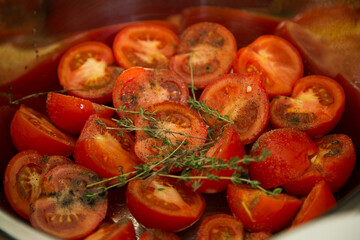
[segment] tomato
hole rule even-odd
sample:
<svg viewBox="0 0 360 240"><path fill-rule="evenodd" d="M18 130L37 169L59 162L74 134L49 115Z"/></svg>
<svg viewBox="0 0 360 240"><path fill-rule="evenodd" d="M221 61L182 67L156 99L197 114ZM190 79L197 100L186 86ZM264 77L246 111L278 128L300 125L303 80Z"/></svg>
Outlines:
<svg viewBox="0 0 360 240"><path fill-rule="evenodd" d="M241 73L257 72L264 76L264 80L265 88L270 98L280 95L288 95L292 92L292 88L296 80L300 79L303 75L303 65L302 60L296 48L285 39L272 35L263 35L250 44L246 47L240 49L237 53L233 66L234 72Z"/></svg>
<svg viewBox="0 0 360 240"><path fill-rule="evenodd" d="M48 114L52 122L59 128L69 133L74 134L78 134L81 130L89 116L95 113L102 117L109 118L112 116L114 111L98 104L92 102L88 100L66 95L52 92L49 92L47 98L46 105Z"/></svg>
<svg viewBox="0 0 360 240"><path fill-rule="evenodd" d="M179 236L172 232L166 231L159 229L147 229L141 236L139 240L181 240L181 238Z"/></svg>
<svg viewBox="0 0 360 240"><path fill-rule="evenodd" d="M197 234L197 240L211 240L215 239L220 240L239 240L243 239L244 235L244 231L243 224L234 217L230 215L226 214L217 214L209 216L202 221Z"/></svg>
<svg viewBox="0 0 360 240"><path fill-rule="evenodd" d="M87 194L94 194L98 192L98 187L105 187L101 184L94 187L88 188L87 185L100 181L100 177L95 173L81 166L74 164L64 164L53 168L44 175L42 186L42 193L41 197L34 201L31 207L30 223L36 228L40 229L52 235L60 238L73 239L84 237L94 230L101 222L104 218L106 214L108 203L106 194L102 194L94 195L90 201Z"/></svg>
<svg viewBox="0 0 360 240"><path fill-rule="evenodd" d="M168 28L154 23L135 23L137 24L132 24L122 29L115 37L113 44L114 55L118 65L125 69L136 66L140 66L150 68L164 69L168 68L170 57L175 54L177 43L178 45L178 36Z"/></svg>
<svg viewBox="0 0 360 240"><path fill-rule="evenodd" d="M168 155L169 152L175 150L174 146L178 146L183 141L185 141L179 149L190 149L204 144L207 136L207 129L205 124L198 113L186 106L177 103L167 102L163 102L155 105L147 109L147 112L154 113L151 117L157 120L158 124L157 124L140 116L139 115L135 122L135 126L139 128L155 129L159 128L171 131L161 135L161 137L151 135L151 133L140 130L136 132L135 153L143 163L154 162L163 159L164 155ZM166 138L170 141L173 146L166 144L163 138ZM174 168L169 171L175 171L180 169ZM157 166L161 167L162 165Z"/></svg>
<svg viewBox="0 0 360 240"><path fill-rule="evenodd" d="M230 71L234 59L236 54L237 48L235 39L231 32L222 25L214 23L202 22L193 25L187 28L180 36L180 43L178 47L176 55L171 58L169 69L177 74L189 84L193 82L195 87L200 89L204 88L216 78ZM192 79L191 68L193 68L193 77Z"/></svg>
<svg viewBox="0 0 360 240"><path fill-rule="evenodd" d="M262 77L256 73L251 73L247 74L227 74L220 77L205 88L200 97L199 101L203 102L211 108L217 111L222 115L227 115L234 123L236 130L240 135L240 139L243 144L248 144L256 140L259 135L264 131L268 123L269 117L269 101L263 85ZM209 125L213 126L220 123L214 120L214 117L210 118L207 114L206 119Z"/></svg>
<svg viewBox="0 0 360 240"><path fill-rule="evenodd" d="M94 232L90 235L85 238L84 240L136 240L135 230L134 227L133 223L130 219L126 218L124 218L115 223L105 223L100 226L98 230Z"/></svg>
<svg viewBox="0 0 360 240"><path fill-rule="evenodd" d="M330 189L325 181L321 181L314 186L304 201L291 226L294 227L302 224L318 217L324 214L334 207L335 207L337 203Z"/></svg>
<svg viewBox="0 0 360 240"><path fill-rule="evenodd" d="M315 140L315 142L319 150L311 158L311 165L304 173L293 181L282 186L287 192L303 196L308 194L317 182L324 180L330 188L332 192L337 192L348 180L355 166L356 160L356 155L354 146L351 139L347 135L341 134L331 134Z"/></svg>
<svg viewBox="0 0 360 240"><path fill-rule="evenodd" d="M75 140L73 137L62 132L55 127L46 116L22 104L13 117L10 128L11 137L14 145L20 151L31 149L39 151L41 154L52 155L62 155L67 156L73 153L75 144Z"/></svg>
<svg viewBox="0 0 360 240"><path fill-rule="evenodd" d="M259 137L252 147L251 152L251 156L261 156L263 150L270 151L270 155L266 157L266 159L259 162L251 162L249 165L249 173L250 179L261 181L261 186L267 189L277 187L295 180L295 179L303 174L310 165L309 158L313 156L318 151L316 144L303 132L297 129L285 128L280 129L276 129L265 133Z"/></svg>
<svg viewBox="0 0 360 240"><path fill-rule="evenodd" d="M268 232L246 232L245 235L244 240L264 240L269 239L272 235L272 233Z"/></svg>
<svg viewBox="0 0 360 240"><path fill-rule="evenodd" d="M95 114L96 115L91 115L85 124L83 129L76 143L74 154L75 163L85 166L99 174L102 177L111 177L130 172L134 170L134 166L138 165L139 162L134 152L134 138L130 133L121 131L121 129L107 129L107 127L112 128L116 128L116 124L110 120L99 116Z"/></svg>
<svg viewBox="0 0 360 240"><path fill-rule="evenodd" d="M4 178L4 190L9 203L14 210L21 216L26 219L29 219L30 213L30 204L40 196L42 179L45 173L57 165L64 164L72 164L71 160L62 156L45 156L34 150L26 150L17 154L11 159L6 168Z"/></svg>
<svg viewBox="0 0 360 240"><path fill-rule="evenodd" d="M168 70L159 70L147 69L139 67L133 67L123 72L119 77L115 84L113 92L113 103L116 108L126 107L126 110L131 111L139 111L140 107L144 109L160 102L169 101L187 105L187 101L189 97L189 91L185 82L178 78ZM120 111L118 111L119 117L128 117L135 121L136 115L131 114Z"/></svg>
<svg viewBox="0 0 360 240"><path fill-rule="evenodd" d="M203 212L205 207L205 202L201 194L194 192L185 186L182 182L172 178L157 177L144 180L132 180L128 185L126 195L127 206L132 214L138 222L148 228L156 228L168 231L179 231L188 227L197 221Z"/></svg>
<svg viewBox="0 0 360 240"><path fill-rule="evenodd" d="M225 129L223 133L219 136L214 145L206 152L206 156L210 158L221 159L221 161L228 162L235 157L242 159L245 154L245 150L240 140L239 134L238 134L233 126L229 124ZM231 180L215 180L203 179L198 181L202 185L196 189L197 192L206 193L216 193L222 191L226 189L228 184L231 183ZM209 171L205 170L202 173L201 170L194 169L190 171L190 176L204 176L208 173L218 176L227 177L231 177L235 171L228 168L217 171L218 170L213 170ZM185 183L189 188L194 184L195 180ZM239 164L239 166L244 166L243 164Z"/></svg>
<svg viewBox="0 0 360 240"><path fill-rule="evenodd" d="M276 232L284 228L291 220L301 206L301 200L286 194L277 194L276 197L269 195L258 189L255 189L248 185L242 184L235 185L229 183L227 191L227 201L232 212L243 224L247 230L255 232L259 231Z"/></svg>
<svg viewBox="0 0 360 240"><path fill-rule="evenodd" d="M105 103L110 102L114 85L120 71L120 69L111 66L114 62L113 54L111 48L101 42L91 41L81 43L74 46L67 50L62 57L58 66L58 76L60 83L60 85L67 89L73 91L68 91L69 94L78 97L90 100L91 101L99 103Z"/></svg>
<svg viewBox="0 0 360 240"><path fill-rule="evenodd" d="M345 96L343 89L339 83L332 79L324 76L316 75L311 75L298 80L295 84L291 97L285 97L281 96L272 100L270 107L270 120L273 126L277 128L284 127L288 127L297 128L302 130L312 137L320 137L326 134L333 129L338 122L344 110Z"/></svg>

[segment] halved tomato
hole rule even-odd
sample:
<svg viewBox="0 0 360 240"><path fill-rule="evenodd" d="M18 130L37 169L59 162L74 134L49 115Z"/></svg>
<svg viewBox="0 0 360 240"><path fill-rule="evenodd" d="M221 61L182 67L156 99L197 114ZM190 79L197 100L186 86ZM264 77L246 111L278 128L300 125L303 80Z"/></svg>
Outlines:
<svg viewBox="0 0 360 240"><path fill-rule="evenodd" d="M46 105L48 114L53 123L59 128L67 132L73 134L79 134L89 116L95 113L102 117L109 118L113 115L114 111L98 104L92 102L88 100L66 95L53 92L49 92L47 98Z"/></svg>
<svg viewBox="0 0 360 240"><path fill-rule="evenodd" d="M221 240L242 240L244 237L244 231L243 224L238 220L234 216L226 214L216 214L210 216L206 218L202 221L197 234L197 240L214 240L212 239Z"/></svg>
<svg viewBox="0 0 360 240"><path fill-rule="evenodd" d="M270 98L280 95L288 95L292 92L292 88L295 82L303 76L303 63L300 54L294 46L286 40L280 37L272 35L263 35L250 44L246 47L240 49L237 53L233 66L234 72L241 73L257 72L264 76L264 80L265 88Z"/></svg>
<svg viewBox="0 0 360 240"><path fill-rule="evenodd" d="M251 156L261 156L263 150L270 151L270 155L260 162L251 162L249 165L249 175L251 179L261 181L261 186L267 189L276 187L293 181L304 173L310 165L310 161L309 158L313 156L318 150L316 144L303 132L297 129L285 128L280 129L276 129L265 133L259 137L252 147L251 152Z"/></svg>
<svg viewBox="0 0 360 240"><path fill-rule="evenodd" d="M168 70L161 70L147 69L140 67L133 67L123 72L116 82L113 92L113 103L116 108L126 107L126 111L139 111L140 107L144 109L158 103L166 101L174 102L186 105L189 97L189 92L188 87L182 79L180 79ZM119 111L118 111L119 117L128 117L135 121L136 115Z"/></svg>
<svg viewBox="0 0 360 240"><path fill-rule="evenodd" d="M177 235L175 233L159 229L147 229L141 236L139 240L181 240L181 238Z"/></svg>
<svg viewBox="0 0 360 240"><path fill-rule="evenodd" d="M345 100L345 96L343 88L339 83L332 79L324 76L316 75L311 75L300 79L295 84L291 97L287 97L281 96L272 100L270 107L270 120L273 126L277 128L286 127L290 127L300 129L305 132L310 136L314 138L323 136L333 129L340 119L344 110Z"/></svg>
<svg viewBox="0 0 360 240"><path fill-rule="evenodd" d="M138 165L139 162L134 152L134 137L130 133L122 131L121 129L117 128L115 123L109 119L103 118L95 114L96 115L91 115L85 124L77 141L74 152L74 158L76 163L84 166L94 171L102 177L111 177L130 172L134 170L134 166Z"/></svg>
<svg viewBox="0 0 360 240"><path fill-rule="evenodd" d="M174 72L182 78L189 84L193 82L195 87L200 89L204 88L215 79L220 76L229 72L236 54L237 48L235 39L232 33L226 28L220 24L205 22L200 22L189 27L180 35L180 43L178 47L176 55L171 58L169 69ZM193 70L193 76L191 73L191 67Z"/></svg>
<svg viewBox="0 0 360 240"><path fill-rule="evenodd" d="M101 225L98 230L93 233L85 238L84 240L136 240L135 230L134 227L133 223L130 219L126 218L123 218L117 222L113 223L106 222Z"/></svg>
<svg viewBox="0 0 360 240"><path fill-rule="evenodd" d="M241 160L245 154L245 150L240 140L239 134L237 133L235 129L232 125L228 125L225 129L223 133L218 137L214 146L209 149L205 154L208 158L221 159L222 162L225 163L229 162L232 158L237 157ZM201 186L195 190L198 192L205 193L216 193L222 191L226 189L228 184L231 183L231 180L224 180L220 179L216 180L205 179L197 180L197 182L201 184ZM212 174L216 176L227 177L231 177L235 171L234 169L223 168L218 171L214 169L210 171L206 170L202 171L200 170L194 169L190 171L190 177L199 176L207 176L208 173ZM192 187L196 180L190 181L185 183L188 187ZM241 162L238 166L245 166Z"/></svg>
<svg viewBox="0 0 360 240"><path fill-rule="evenodd" d="M207 129L205 124L198 113L186 106L177 103L167 102L163 102L146 109L146 111L154 114L149 116L153 119L146 119L142 116L138 116L135 122L136 127L143 130L136 131L135 153L143 163L159 161L163 159L179 147L180 151L203 145L205 143L207 135ZM177 168L172 168L171 165L169 171L173 171L180 170ZM161 164L154 169L158 169L165 165Z"/></svg>
<svg viewBox="0 0 360 240"><path fill-rule="evenodd" d="M193 192L192 190L185 186L183 182L173 178L159 177L145 179L143 180L131 180L127 187L126 198L128 208L137 221L148 228L156 228L168 231L180 231L192 225L199 219L205 208L205 203L204 199L200 193Z"/></svg>
<svg viewBox="0 0 360 240"><path fill-rule="evenodd" d="M61 58L58 68L58 74L60 85L69 90L68 93L71 95L99 103L106 103L111 101L112 90L116 80L122 70L114 66L111 66L114 62L113 54L111 48L100 42L90 41L88 42L84 42L76 45L67 50Z"/></svg>
<svg viewBox="0 0 360 240"><path fill-rule="evenodd" d="M176 49L178 42L178 36L168 28L154 23L135 23L137 24L132 24L122 29L115 37L113 44L113 49L115 58L118 64L125 69L136 66L140 66L150 68L164 69L168 68L170 57L175 54Z"/></svg>
<svg viewBox="0 0 360 240"><path fill-rule="evenodd" d="M41 195L41 186L43 177L47 171L58 165L65 164L72 164L71 160L63 156L48 156L42 155L38 152L33 150L26 150L17 154L11 159L6 168L3 183L6 196L12 208L21 216L26 219L29 219L30 213L30 204L36 200Z"/></svg>
<svg viewBox="0 0 360 240"><path fill-rule="evenodd" d="M272 235L272 233L271 232L267 232L264 231L260 232L245 232L245 235L244 240L264 240L269 239Z"/></svg>
<svg viewBox="0 0 360 240"><path fill-rule="evenodd" d="M311 165L304 173L293 181L282 186L286 191L292 194L303 195L301 196L307 195L316 184L322 180L324 180L330 188L332 192L337 192L348 180L355 166L356 160L356 155L354 146L351 139L347 135L341 134L331 134L318 139L314 140L319 149L311 158Z"/></svg>
<svg viewBox="0 0 360 240"><path fill-rule="evenodd" d="M259 231L276 232L284 228L291 220L295 215L301 205L302 201L299 199L286 194L277 194L276 197L267 194L259 189L255 189L248 185L242 184L235 185L229 183L227 191L227 201L232 212L243 224L247 230L255 232Z"/></svg>
<svg viewBox="0 0 360 240"><path fill-rule="evenodd" d="M268 124L269 116L269 102L263 83L262 76L256 73L242 74L236 73L238 74L227 74L218 78L205 88L200 97L200 102L204 103L210 108L215 110L224 116L227 115L234 123L236 130L240 135L240 139L243 144L248 144L256 140L259 135L263 132ZM208 115L205 115L208 125L214 126L217 124L223 124L220 122L215 120L215 118Z"/></svg>
<svg viewBox="0 0 360 240"><path fill-rule="evenodd" d="M13 143L19 151L30 150L36 150L45 155L62 155L67 156L73 153L76 140L73 137L62 132L53 125L48 117L43 114L25 106L22 104L13 117L10 128L10 132Z"/></svg>

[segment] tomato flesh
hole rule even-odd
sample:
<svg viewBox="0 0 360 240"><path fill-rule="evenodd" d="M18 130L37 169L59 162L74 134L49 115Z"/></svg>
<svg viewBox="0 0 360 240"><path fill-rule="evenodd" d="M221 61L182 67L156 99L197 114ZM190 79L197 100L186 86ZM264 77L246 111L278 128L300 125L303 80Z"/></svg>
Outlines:
<svg viewBox="0 0 360 240"><path fill-rule="evenodd" d="M93 233L85 238L84 240L120 240L118 239L125 240L136 240L136 238L134 226L131 220L126 218L124 218L115 223L105 223L100 226L98 230Z"/></svg>

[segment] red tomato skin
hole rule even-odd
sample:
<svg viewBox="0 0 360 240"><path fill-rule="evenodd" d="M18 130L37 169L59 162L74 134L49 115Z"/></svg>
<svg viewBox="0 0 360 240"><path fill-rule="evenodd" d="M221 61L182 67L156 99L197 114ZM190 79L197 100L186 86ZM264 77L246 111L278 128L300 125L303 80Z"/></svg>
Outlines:
<svg viewBox="0 0 360 240"><path fill-rule="evenodd" d="M40 196L41 190L41 184L43 176L45 173L57 165L64 164L72 164L71 160L62 156L42 156L39 152L32 150L25 150L17 154L11 159L6 168L3 182L5 194L11 206L19 215L28 220L30 215L30 204Z"/></svg>
<svg viewBox="0 0 360 240"><path fill-rule="evenodd" d="M275 128L290 127L300 129L308 134L311 138L317 138L325 135L333 129L339 121L344 111L345 101L345 94L341 85L334 80L325 76L315 75L311 75L300 79L295 82L294 88L290 99L299 99L303 102L295 106L296 102L288 102L287 98L281 97L271 100L270 111L270 121ZM313 87L319 87L324 89L313 94L318 99L315 103L313 100L307 100L306 92ZM308 120L302 116L287 117L286 113L291 110L301 114L305 112L311 120Z"/></svg>
<svg viewBox="0 0 360 240"><path fill-rule="evenodd" d="M230 72L234 58L235 59L237 47L235 38L231 32L226 28L219 24L207 22L201 22L190 26L182 32L179 40L180 42L176 54L171 58L169 67L171 71L175 73L184 80L188 84L192 84L192 82L197 89L203 89L215 79L222 75ZM193 76L191 73L191 69L193 69ZM190 58L191 60L191 66L190 66Z"/></svg>
<svg viewBox="0 0 360 240"><path fill-rule="evenodd" d="M92 102L88 100L79 98L72 96L56 93L51 91L48 95L46 103L47 112L51 120L58 128L71 134L79 134L81 130L89 116L93 114L97 114L102 117L109 118L113 115L114 111Z"/></svg>
<svg viewBox="0 0 360 240"><path fill-rule="evenodd" d="M293 181L282 186L288 193L304 196L308 194L315 185L317 183L324 180L333 193L337 192L348 180L356 164L356 155L354 146L351 139L347 135L341 134L331 134L314 140L317 145L319 150L312 159L310 167L300 176Z"/></svg>
<svg viewBox="0 0 360 240"><path fill-rule="evenodd" d="M237 185L229 184L227 191L227 201L232 212L243 224L246 229L253 232L265 231L273 233L279 231L287 226L295 215L301 205L302 201L299 199L286 194L277 194L277 198L266 194L260 190L251 188L251 186L242 184ZM244 202L251 214L251 217L246 211L243 205Z"/></svg>
<svg viewBox="0 0 360 240"><path fill-rule="evenodd" d="M230 126L225 128L223 135L221 136L212 148L210 148L206 154L206 156L218 159L226 160L230 161L232 157L237 157L241 160L245 154L245 149L240 140L239 134L236 131L234 127ZM211 180L206 179L198 181L203 184L195 191L202 193L215 193L223 191L226 189L228 184L231 183L231 180ZM226 169L222 169L219 171L214 170L210 173L219 176L230 177L234 174L234 170ZM197 171L192 170L190 174L192 176L197 176L202 174ZM189 182L185 182L185 186L186 185L191 188L194 180ZM245 164L240 164L238 165L245 168ZM205 171L202 175L204 175L209 171Z"/></svg>
<svg viewBox="0 0 360 240"><path fill-rule="evenodd" d="M133 171L135 166L139 164L139 161L136 156L134 150L134 141L133 137L130 133L124 132L124 137L117 138L116 135L120 133L120 131L112 130L108 130L103 126L97 125L96 121L101 121L107 125L105 126L116 128L116 124L110 120L94 114L89 117L76 143L74 153L74 158L76 163L86 167L94 171L102 177L105 178L116 176L121 174L121 172L126 173Z"/></svg>
<svg viewBox="0 0 360 240"><path fill-rule="evenodd" d="M37 228L54 236L64 239L79 239L86 236L96 229L96 228L106 216L108 205L107 195L96 195L91 203L83 199L86 198L85 193L93 193L97 191L94 187L91 189L86 187L86 185L100 181L101 179L97 174L79 165L73 164L71 165L60 165L53 168L44 175L42 186L42 196L31 205L31 210L30 221L33 227ZM104 187L104 185L98 185L98 187ZM63 221L60 220L60 216L62 216ZM56 218L51 220L52 216Z"/></svg>
<svg viewBox="0 0 360 240"><path fill-rule="evenodd" d="M166 231L159 229L147 229L141 236L139 240L181 240L181 238L179 236L172 232Z"/></svg>
<svg viewBox="0 0 360 240"><path fill-rule="evenodd" d="M55 127L46 116L34 110L23 105L22 104L13 117L10 127L10 131L13 143L18 150L18 151L22 151L31 149L36 150L45 155L60 155L67 156L73 153L75 144L75 138L62 132Z"/></svg>
<svg viewBox="0 0 360 240"><path fill-rule="evenodd" d="M164 69L168 68L169 60L171 56L175 54L178 43L178 37L174 32L165 26L154 23L141 23L131 24L118 32L113 41L113 50L115 59L119 66L125 69L137 66L152 68ZM159 43L156 47L155 53L153 52L149 53L143 50L145 49L149 49L149 45L147 46L142 43L147 41L158 41ZM131 48L131 51L136 51L138 54L127 53L123 48ZM151 57L151 61L144 60L138 55L145 55L147 59ZM160 55L160 59L154 59L154 56ZM128 59L130 55L132 59Z"/></svg>
<svg viewBox="0 0 360 240"><path fill-rule="evenodd" d="M94 41L89 41L87 42L80 43L68 49L61 58L58 68L58 77L61 86L72 91L68 91L69 94L77 97L82 98L98 103L107 103L111 101L112 93L112 89L118 75L119 70L115 67L109 66L114 63L113 53L110 47L103 43ZM104 71L105 76L96 76L100 73L94 71ZM93 59L93 63L88 63L88 58ZM79 66L75 64L79 62ZM96 66L96 64L101 65L102 66Z"/></svg>
<svg viewBox="0 0 360 240"><path fill-rule="evenodd" d="M238 220L234 216L226 214L216 214L208 217L203 220L198 230L196 240L209 240L216 239L221 240L232 239L236 239L240 240L244 238L244 231L243 224ZM222 233L218 234L214 233L214 230L217 230Z"/></svg>
<svg viewBox="0 0 360 240"><path fill-rule="evenodd" d="M270 155L266 159L259 162L251 162L249 165L249 173L250 179L261 181L261 186L267 189L277 187L292 181L303 174L310 165L308 157L312 155L318 151L316 144L303 132L297 129L285 128L281 129L277 129L264 133L254 144L250 152L252 156L261 156L262 150L271 151Z"/></svg>
<svg viewBox="0 0 360 240"><path fill-rule="evenodd" d="M264 82L266 91L270 99L280 95L290 95L295 82L303 76L303 65L301 57L296 48L288 41L280 37L273 35L262 35L246 47L240 49L237 53L233 66L234 72L239 73L257 72L264 76L265 81ZM277 69L282 69L278 71Z"/></svg>
<svg viewBox="0 0 360 240"><path fill-rule="evenodd" d="M330 189L325 181L321 181L314 186L308 195L305 199L300 209L292 223L291 227L295 227L310 221L324 214L337 205L336 199L334 197Z"/></svg>
<svg viewBox="0 0 360 240"><path fill-rule="evenodd" d="M199 219L205 208L205 201L203 197L200 193L196 193L187 188L182 182L177 182L177 180L170 179L165 181L172 183L169 186L177 185L184 191L192 195L192 198L196 206L187 205L185 209L178 208L176 212L172 212L172 210L162 209L156 206L154 202L150 202L144 197L139 197L139 191L142 191L143 186L140 184L144 184L148 187L147 182L143 183L139 180L132 180L128 185L126 193L126 202L129 209L132 214L138 222L148 228L156 228L168 231L175 232L183 230L189 227ZM177 204L171 202L168 204Z"/></svg>
<svg viewBox="0 0 360 240"><path fill-rule="evenodd" d="M125 106L127 111L139 111L140 107L145 109L155 104L168 101L182 104L188 106L187 101L189 97L189 90L186 83L168 70L161 70L147 69L140 67L133 67L126 70L120 75L115 84L113 92L113 105L118 109ZM121 111L117 112L120 117L130 117L133 121L136 119L136 115L125 113Z"/></svg>
<svg viewBox="0 0 360 240"><path fill-rule="evenodd" d="M270 110L269 111L270 104L263 83L261 75L254 73L242 74L235 73L223 75L215 80L205 88L200 97L199 102L206 102L206 105L213 109L218 111L222 115L228 115L235 123L236 130L239 132L241 142L245 145L253 142L261 135L268 125ZM214 120L210 118L206 117L209 125L214 125ZM226 109L227 107L232 109Z"/></svg>
<svg viewBox="0 0 360 240"><path fill-rule="evenodd" d="M272 233L268 232L247 232L246 231L244 240L264 240L269 239L272 235Z"/></svg>
<svg viewBox="0 0 360 240"><path fill-rule="evenodd" d="M98 230L94 232L85 238L84 240L136 240L136 238L134 226L131 220L129 219L124 218L115 223L106 223L100 226Z"/></svg>

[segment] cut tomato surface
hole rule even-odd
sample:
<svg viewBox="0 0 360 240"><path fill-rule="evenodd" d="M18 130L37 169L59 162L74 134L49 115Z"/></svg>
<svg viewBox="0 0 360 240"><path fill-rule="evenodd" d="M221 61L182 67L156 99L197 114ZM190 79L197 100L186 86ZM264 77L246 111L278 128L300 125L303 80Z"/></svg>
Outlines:
<svg viewBox="0 0 360 240"><path fill-rule="evenodd" d="M226 214L216 214L210 216L206 218L202 221L197 234L197 240L211 240L215 239L220 240L242 240L244 237L244 231L243 224L238 220L234 216Z"/></svg>
<svg viewBox="0 0 360 240"><path fill-rule="evenodd" d="M69 133L74 134L79 134L89 116L93 114L97 114L102 117L109 118L113 115L114 111L98 104L92 102L88 100L72 96L51 92L47 96L46 106L48 115L53 123L59 128Z"/></svg>
<svg viewBox="0 0 360 240"><path fill-rule="evenodd" d="M87 121L76 143L74 154L75 163L85 166L99 174L102 177L111 177L130 172L134 170L134 166L138 165L139 162L134 151L134 147L135 141L133 136L131 133L125 132L118 128L114 122L108 119L99 117L98 115L91 115Z"/></svg>
<svg viewBox="0 0 360 240"><path fill-rule="evenodd" d="M203 89L216 78L230 71L234 59L236 54L237 48L235 39L232 33L222 25L214 23L202 22L193 25L186 29L180 36L180 43L176 55L171 58L170 65L170 70L174 72L182 78L189 84L194 83L195 88Z"/></svg>
<svg viewBox="0 0 360 240"><path fill-rule="evenodd" d="M125 107L125 110L130 111L139 111L141 107L144 109L158 103L167 101L179 103L187 106L187 101L189 97L189 91L185 82L168 70L161 70L147 69L140 67L133 67L123 72L116 81L113 93L113 104L117 109L121 109ZM123 111L118 111L119 117L128 117L135 121L136 116L135 114L127 113Z"/></svg>
<svg viewBox="0 0 360 240"><path fill-rule="evenodd" d="M227 74L220 77L205 88L200 97L200 101L209 107L217 111L223 116L227 115L234 123L236 130L240 135L240 139L243 144L249 144L257 139L265 129L268 124L269 118L269 102L263 83L262 76L256 73L244 74ZM205 115L208 124L214 126L217 124L221 124L212 117Z"/></svg>
<svg viewBox="0 0 360 240"><path fill-rule="evenodd" d="M133 223L130 219L126 218L124 218L115 223L111 223L107 222L102 224L99 228L99 229L94 232L90 235L85 238L84 240L136 240L135 230L134 227Z"/></svg>
<svg viewBox="0 0 360 240"><path fill-rule="evenodd" d="M10 128L10 132L13 143L19 151L30 150L36 150L45 155L62 155L67 156L73 153L75 144L75 138L62 132L53 125L48 117L43 114L25 106L22 104L13 117Z"/></svg>
<svg viewBox="0 0 360 240"><path fill-rule="evenodd" d="M290 193L303 196L307 195L316 184L322 180L324 180L330 188L332 192L337 192L348 180L355 166L356 160L355 148L351 140L347 135L341 134L331 134L315 140L314 140L319 150L311 157L310 166L304 173L293 181L284 185L283 188Z"/></svg>
<svg viewBox="0 0 360 240"><path fill-rule="evenodd" d="M114 62L113 54L111 48L102 42L89 41L74 46L67 50L62 57L58 66L58 74L60 85L69 90L68 93L75 96L99 103L106 103L111 101L112 91L116 80L122 70L112 65Z"/></svg>
<svg viewBox="0 0 360 240"><path fill-rule="evenodd" d="M301 205L302 201L299 199L286 194L277 194L276 197L269 195L258 189L255 189L248 185L242 184L235 185L229 183L227 191L227 201L232 212L243 224L246 229L253 232L263 231L270 232L276 232L286 227L299 209Z"/></svg>
<svg viewBox="0 0 360 240"><path fill-rule="evenodd" d="M63 156L48 156L42 155L38 152L33 150L26 150L15 155L9 162L5 171L4 180L4 190L7 198L13 210L25 219L29 219L30 213L30 204L40 197L41 191L42 180L47 171L58 165L65 164L72 164L71 160Z"/></svg>
<svg viewBox="0 0 360 240"><path fill-rule="evenodd" d="M132 24L122 29L116 36L113 42L113 49L115 58L118 64L125 69L136 66L140 66L150 68L167 69L169 64L169 58L175 53L178 42L178 38L176 34L168 28L154 23L138 23L136 24Z"/></svg>
<svg viewBox="0 0 360 240"><path fill-rule="evenodd" d="M296 48L286 40L280 37L272 35L263 35L250 44L246 47L240 49L237 53L233 66L234 72L241 73L257 72L264 76L264 80L265 88L270 98L280 95L288 96L291 93L294 83L303 76L303 65L301 57Z"/></svg>
<svg viewBox="0 0 360 240"><path fill-rule="evenodd" d="M263 160L259 162L251 162L249 165L249 175L251 179L261 181L261 186L267 189L277 187L293 181L304 173L310 165L310 157L314 155L318 150L316 144L303 132L297 129L283 128L269 131L260 136L251 148L251 155L254 156L260 157L264 150L271 153Z"/></svg>
<svg viewBox="0 0 360 240"><path fill-rule="evenodd" d="M334 80L325 76L315 75L311 75L298 80L295 84L291 97L287 97L281 96L272 100L270 107L270 121L275 128L286 127L298 128L305 132L310 136L314 138L323 136L333 129L340 119L344 110L345 100L345 95L342 86Z"/></svg>
<svg viewBox="0 0 360 240"><path fill-rule="evenodd" d="M81 166L74 164L65 164L53 168L44 175L42 186L42 194L31 206L30 222L35 228L40 229L56 237L68 239L76 239L84 237L93 231L101 222L105 217L108 204L106 193L98 194L98 187L105 187L101 184L90 188L86 185L100 181L101 179L97 174ZM89 195L93 196L90 200Z"/></svg>
<svg viewBox="0 0 360 240"><path fill-rule="evenodd" d="M149 113L153 113L149 116L158 121L155 123L150 119L146 119L142 116L138 117L135 122L135 126L141 130L137 130L136 133L135 152L141 161L145 163L153 162L161 160L167 156L170 152L175 151L178 146L180 150L191 150L191 148L200 146L205 143L207 135L207 129L205 124L198 113L186 106L177 103L166 102L157 104L145 110ZM173 165L171 165L169 171L175 171L180 169ZM154 169L158 169L162 167L161 164ZM161 128L163 132L158 133Z"/></svg>
<svg viewBox="0 0 360 240"><path fill-rule="evenodd" d="M177 180L172 178L160 177L146 179L144 180L132 180L127 187L126 197L128 208L137 221L148 228L156 228L168 231L179 231L187 228L193 224L199 219L205 208L205 203L204 199L200 193L193 192L192 190L185 186L183 182Z"/></svg>

